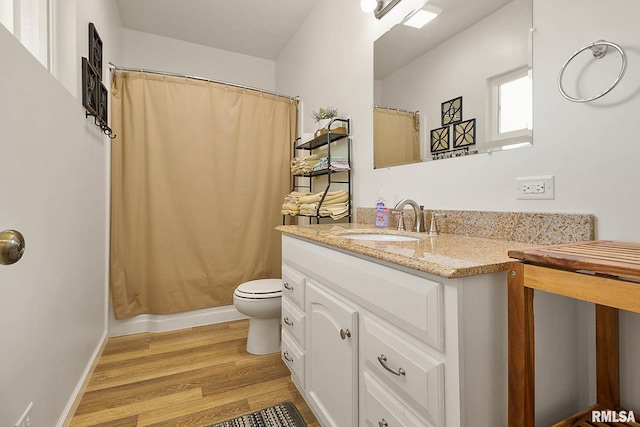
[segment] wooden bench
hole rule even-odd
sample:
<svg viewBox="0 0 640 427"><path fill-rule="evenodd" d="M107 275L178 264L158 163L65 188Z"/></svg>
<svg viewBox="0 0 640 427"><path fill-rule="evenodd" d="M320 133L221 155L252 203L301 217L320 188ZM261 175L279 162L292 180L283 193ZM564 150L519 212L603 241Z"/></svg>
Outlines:
<svg viewBox="0 0 640 427"><path fill-rule="evenodd" d="M553 427L584 426L640 426L636 422L591 423L592 411L615 411L621 416L624 409L620 407L618 309L640 313L640 243L608 241L589 241L577 243L509 251L509 256L520 261L509 262L508 279L508 348L509 396L508 411L509 427L535 427L535 376L534 325L533 304L534 290L540 290L596 304L596 404L558 423Z"/></svg>

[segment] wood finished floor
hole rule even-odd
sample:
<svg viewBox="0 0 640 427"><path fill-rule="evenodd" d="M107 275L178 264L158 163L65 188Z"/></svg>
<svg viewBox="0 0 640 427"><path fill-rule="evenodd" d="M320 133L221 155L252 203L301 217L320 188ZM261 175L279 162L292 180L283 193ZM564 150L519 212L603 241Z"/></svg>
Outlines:
<svg viewBox="0 0 640 427"><path fill-rule="evenodd" d="M245 350L248 320L231 322L160 333L145 333L109 339L70 425L75 427L86 426L124 427L145 426L206 426L287 401L293 402L309 427L320 426L290 379L290 373L278 353L260 356L248 354Z"/></svg>

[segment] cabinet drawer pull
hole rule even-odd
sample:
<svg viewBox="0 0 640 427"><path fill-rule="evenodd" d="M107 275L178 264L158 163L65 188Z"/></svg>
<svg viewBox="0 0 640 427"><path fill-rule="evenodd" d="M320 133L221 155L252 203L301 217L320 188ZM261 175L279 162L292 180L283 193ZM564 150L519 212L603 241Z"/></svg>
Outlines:
<svg viewBox="0 0 640 427"><path fill-rule="evenodd" d="M288 282L284 282L283 285L284 288L290 291L293 291L294 290L293 286L291 286Z"/></svg>
<svg viewBox="0 0 640 427"><path fill-rule="evenodd" d="M378 422L379 426L380 427L388 427L388 424L384 418L382 419Z"/></svg>
<svg viewBox="0 0 640 427"><path fill-rule="evenodd" d="M288 317L285 317L283 320L284 323L289 326L293 326L294 324L293 320L292 322Z"/></svg>
<svg viewBox="0 0 640 427"><path fill-rule="evenodd" d="M351 337L351 333L349 329L341 329L340 332L340 336L344 341L347 337Z"/></svg>
<svg viewBox="0 0 640 427"><path fill-rule="evenodd" d="M385 355L381 354L378 358L379 363L388 371L398 376L406 375L406 373L404 369L400 367L397 371L387 365L387 359Z"/></svg>
<svg viewBox="0 0 640 427"><path fill-rule="evenodd" d="M289 356L288 351L284 351L283 356L285 360L292 363L295 360Z"/></svg>

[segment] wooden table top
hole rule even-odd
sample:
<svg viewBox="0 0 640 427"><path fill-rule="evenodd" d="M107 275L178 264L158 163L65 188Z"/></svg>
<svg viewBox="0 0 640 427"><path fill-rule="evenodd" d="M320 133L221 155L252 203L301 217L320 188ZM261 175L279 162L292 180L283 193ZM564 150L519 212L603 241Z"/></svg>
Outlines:
<svg viewBox="0 0 640 427"><path fill-rule="evenodd" d="M572 271L587 271L605 275L617 276L623 278L640 279L640 243L601 240L583 242L512 250L508 252L509 257L517 259L523 262L541 266Z"/></svg>

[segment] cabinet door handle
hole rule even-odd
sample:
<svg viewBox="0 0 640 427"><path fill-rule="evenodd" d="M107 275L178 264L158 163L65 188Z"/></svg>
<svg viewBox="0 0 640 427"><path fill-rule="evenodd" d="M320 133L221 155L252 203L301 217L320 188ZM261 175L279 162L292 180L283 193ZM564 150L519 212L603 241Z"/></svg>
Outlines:
<svg viewBox="0 0 640 427"><path fill-rule="evenodd" d="M388 424L384 418L382 419L378 422L379 426L380 427L388 427Z"/></svg>
<svg viewBox="0 0 640 427"><path fill-rule="evenodd" d="M288 282L284 282L283 285L284 288L290 291L293 291L294 290L293 286L291 286Z"/></svg>
<svg viewBox="0 0 640 427"><path fill-rule="evenodd" d="M387 359L385 355L381 354L378 358L379 363L388 371L394 374L394 375L401 376L406 375L406 373L404 369L400 367L396 370L392 368L387 365Z"/></svg>
<svg viewBox="0 0 640 427"><path fill-rule="evenodd" d="M341 329L340 332L340 336L344 341L347 337L351 337L351 333L349 329Z"/></svg>
<svg viewBox="0 0 640 427"><path fill-rule="evenodd" d="M284 323L289 326L293 326L294 325L294 321L293 323L288 317L285 317L283 320Z"/></svg>
<svg viewBox="0 0 640 427"><path fill-rule="evenodd" d="M285 360L292 363L295 360L289 356L288 351L284 351L283 356Z"/></svg>

